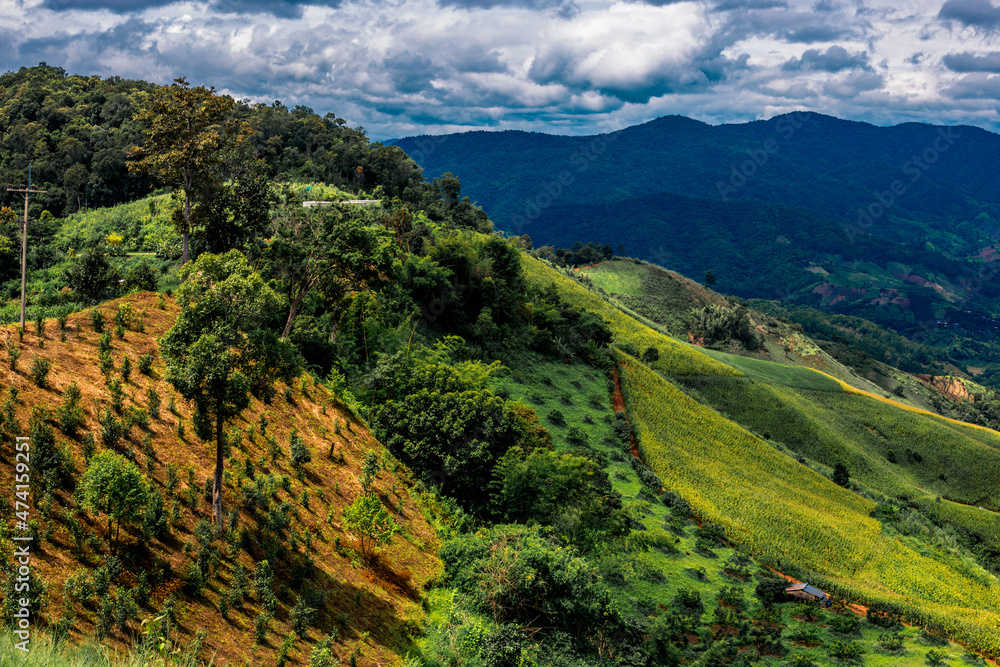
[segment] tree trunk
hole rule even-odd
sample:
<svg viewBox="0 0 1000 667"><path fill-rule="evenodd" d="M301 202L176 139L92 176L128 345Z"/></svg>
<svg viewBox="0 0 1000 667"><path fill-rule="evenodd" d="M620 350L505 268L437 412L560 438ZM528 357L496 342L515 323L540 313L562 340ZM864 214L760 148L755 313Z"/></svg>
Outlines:
<svg viewBox="0 0 1000 667"><path fill-rule="evenodd" d="M297 313L297 309L309 289L309 285L304 285L299 288L299 292L291 301L289 314L283 331L281 337L283 339L287 339L289 335L295 318Z"/></svg>
<svg viewBox="0 0 1000 667"><path fill-rule="evenodd" d="M217 443L216 462L216 466L214 474L213 495L213 520L220 532L223 528L222 501L223 461L223 433L222 428L223 424L221 406L217 404L216 415L216 437Z"/></svg>
<svg viewBox="0 0 1000 667"><path fill-rule="evenodd" d="M186 179L184 197L185 195L184 206L184 228L182 232L182 251L181 266L185 265L190 260L189 251L189 235L191 227L191 197L190 193L192 185L192 179L189 175Z"/></svg>

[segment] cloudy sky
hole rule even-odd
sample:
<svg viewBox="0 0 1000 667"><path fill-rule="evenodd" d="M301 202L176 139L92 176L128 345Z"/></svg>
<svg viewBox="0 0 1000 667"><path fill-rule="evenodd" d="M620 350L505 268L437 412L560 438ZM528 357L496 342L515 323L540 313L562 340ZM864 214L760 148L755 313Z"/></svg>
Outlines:
<svg viewBox="0 0 1000 667"><path fill-rule="evenodd" d="M999 0L593 0L215 0L0 0L0 72L45 62L76 74L140 78L166 84L179 75L240 98L308 105L321 114L332 112L365 129L376 139L474 129L524 129L567 134L589 134L621 128L667 114L682 114L712 123L742 122L802 108L883 125L914 120L941 123L969 123L1000 132L1000 11Z"/></svg>

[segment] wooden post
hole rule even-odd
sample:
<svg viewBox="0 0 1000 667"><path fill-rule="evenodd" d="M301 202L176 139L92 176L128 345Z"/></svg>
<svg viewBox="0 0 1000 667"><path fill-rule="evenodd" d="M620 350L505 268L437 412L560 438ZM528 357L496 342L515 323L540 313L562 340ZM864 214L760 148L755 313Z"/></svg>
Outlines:
<svg viewBox="0 0 1000 667"><path fill-rule="evenodd" d="M21 291L20 314L20 325L22 331L25 328L26 306L26 280L27 268L26 264L27 254L27 232L29 201L31 194L43 193L48 192L43 190L36 190L31 188L31 167L29 164L29 183L27 187L23 185L17 186L8 183L6 190L9 192L15 192L22 193L24 197L24 218L22 223L21 266Z"/></svg>

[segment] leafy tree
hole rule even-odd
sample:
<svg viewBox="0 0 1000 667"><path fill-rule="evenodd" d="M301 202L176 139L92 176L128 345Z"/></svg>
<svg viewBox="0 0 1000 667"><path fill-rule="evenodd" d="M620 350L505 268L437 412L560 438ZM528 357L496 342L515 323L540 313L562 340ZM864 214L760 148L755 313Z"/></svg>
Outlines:
<svg viewBox="0 0 1000 667"><path fill-rule="evenodd" d="M236 129L232 123L226 123L236 103L230 98L216 95L214 88L197 87L191 88L185 78L174 79L173 85L156 88L135 118L149 128L145 130L145 145L132 147L128 169L152 174L163 182L183 190L183 203L177 226L182 236L182 265L189 260L189 236L195 224L196 206L207 198L207 193L217 190L222 180L223 160L226 146L236 137Z"/></svg>
<svg viewBox="0 0 1000 667"><path fill-rule="evenodd" d="M382 284L398 271L397 248L390 232L383 227L374 225L371 213L361 207L342 205L310 208L296 207L286 208L277 220L270 252L277 273L284 278L288 286L289 313L281 337L288 338L302 300L315 289L321 293L327 303L333 306L340 305L352 293Z"/></svg>
<svg viewBox="0 0 1000 667"><path fill-rule="evenodd" d="M832 477L832 481L841 486L845 487L849 484L850 480L849 472L845 464L838 462L834 467Z"/></svg>
<svg viewBox="0 0 1000 667"><path fill-rule="evenodd" d="M712 269L708 269L705 273L705 285L714 285L717 283L717 279Z"/></svg>
<svg viewBox="0 0 1000 667"><path fill-rule="evenodd" d="M492 494L493 515L501 522L537 523L551 525L584 552L599 543L628 534L630 521L622 506L620 495L612 489L608 476L597 464L586 458L569 454L562 454L546 449L527 451L520 447L512 447L500 460L493 471Z"/></svg>
<svg viewBox="0 0 1000 667"><path fill-rule="evenodd" d="M400 530L399 524L385 508L382 502L377 496L370 494L362 494L355 499L350 506L344 509L345 527L351 532L357 535L363 556L367 558L373 557L377 548L391 542L392 536Z"/></svg>
<svg viewBox="0 0 1000 667"><path fill-rule="evenodd" d="M496 462L511 446L524 443L529 427L507 402L486 390L470 390L444 393L428 389L422 389L399 400L391 400L377 407L372 414L372 423L378 431L380 438L395 456L431 482L442 486L443 490L465 503L478 506L487 500L488 492L485 484Z"/></svg>
<svg viewBox="0 0 1000 667"><path fill-rule="evenodd" d="M455 538L444 544L439 553L444 566L446 582L469 596L478 611L488 615L498 623L514 622L536 629L556 629L569 633L582 642L614 628L618 621L617 609L599 573L571 547L567 547L540 527L512 524L499 526Z"/></svg>
<svg viewBox="0 0 1000 667"><path fill-rule="evenodd" d="M108 537L111 538L114 526L114 540L116 540L122 523L132 523L142 518L148 497L148 486L145 478L133 462L126 460L123 456L111 451L104 451L92 457L87 469L81 479L78 491L83 507L106 514L108 518Z"/></svg>
<svg viewBox="0 0 1000 667"><path fill-rule="evenodd" d="M251 393L259 396L273 394L273 383L278 377L290 382L299 372L298 358L291 344L278 338L267 326L269 318L280 306L281 299L248 264L245 257L236 250L222 255L205 254L180 270L183 282L176 295L182 310L175 324L160 340L162 356L167 368L166 377L182 397L194 401L197 412L206 417L216 440L216 462L213 491L213 517L217 527L222 530L222 477L226 422L239 414L249 405Z"/></svg>
<svg viewBox="0 0 1000 667"><path fill-rule="evenodd" d="M110 261L106 246L102 243L96 245L77 257L69 268L65 270L63 277L66 283L81 300L90 303L96 303L113 297L118 291L120 272Z"/></svg>

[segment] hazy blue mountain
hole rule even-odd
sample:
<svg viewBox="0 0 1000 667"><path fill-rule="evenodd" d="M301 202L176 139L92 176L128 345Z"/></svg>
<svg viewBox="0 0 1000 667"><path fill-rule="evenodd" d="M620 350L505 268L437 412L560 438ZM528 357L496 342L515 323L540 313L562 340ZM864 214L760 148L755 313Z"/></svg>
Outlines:
<svg viewBox="0 0 1000 667"><path fill-rule="evenodd" d="M432 176L450 171L461 179L464 193L482 206L501 230L530 236L535 245L569 246L576 241L623 244L626 254L662 263L695 277L711 267L719 279L718 288L745 296L778 297L870 317L903 330L972 311L995 312L1000 291L991 283L993 246L1000 238L1000 180L993 175L1000 158L1000 135L969 126L949 127L912 123L886 128L812 113L795 113L746 124L715 126L673 115L603 136L571 137L512 131L407 138L396 142Z"/></svg>

